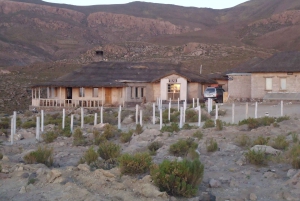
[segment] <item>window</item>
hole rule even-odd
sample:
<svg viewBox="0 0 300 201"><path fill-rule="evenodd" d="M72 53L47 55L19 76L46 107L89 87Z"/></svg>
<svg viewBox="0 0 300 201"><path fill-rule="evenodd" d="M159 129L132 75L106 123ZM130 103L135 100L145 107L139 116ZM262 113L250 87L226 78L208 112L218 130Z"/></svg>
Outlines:
<svg viewBox="0 0 300 201"><path fill-rule="evenodd" d="M141 97L144 97L144 88L141 88Z"/></svg>
<svg viewBox="0 0 300 201"><path fill-rule="evenodd" d="M178 100L176 99L180 98L180 84L168 84L168 99L174 100Z"/></svg>
<svg viewBox="0 0 300 201"><path fill-rule="evenodd" d="M55 87L54 90L54 97L58 97L58 87Z"/></svg>
<svg viewBox="0 0 300 201"><path fill-rule="evenodd" d="M266 90L272 90L272 78L266 78Z"/></svg>
<svg viewBox="0 0 300 201"><path fill-rule="evenodd" d="M281 78L280 81L280 89L282 90L286 90L286 78Z"/></svg>
<svg viewBox="0 0 300 201"><path fill-rule="evenodd" d="M131 87L131 98L133 99L135 96L135 92L134 94L135 90L134 87Z"/></svg>
<svg viewBox="0 0 300 201"><path fill-rule="evenodd" d="M138 87L136 87L135 90L135 97L138 98Z"/></svg>
<svg viewBox="0 0 300 201"><path fill-rule="evenodd" d="M98 88L93 88L93 97L98 97Z"/></svg>
<svg viewBox="0 0 300 201"><path fill-rule="evenodd" d="M79 89L79 97L84 97L85 95L84 89L85 88L81 87Z"/></svg>

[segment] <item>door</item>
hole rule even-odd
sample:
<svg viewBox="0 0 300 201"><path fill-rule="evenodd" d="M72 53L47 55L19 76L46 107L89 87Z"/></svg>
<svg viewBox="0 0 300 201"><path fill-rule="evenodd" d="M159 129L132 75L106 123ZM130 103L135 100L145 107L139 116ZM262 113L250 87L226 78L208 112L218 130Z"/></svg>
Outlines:
<svg viewBox="0 0 300 201"><path fill-rule="evenodd" d="M72 99L72 87L67 87L66 90L66 99ZM67 100L67 103L71 103L71 100Z"/></svg>
<svg viewBox="0 0 300 201"><path fill-rule="evenodd" d="M112 104L112 88L105 88L105 104Z"/></svg>

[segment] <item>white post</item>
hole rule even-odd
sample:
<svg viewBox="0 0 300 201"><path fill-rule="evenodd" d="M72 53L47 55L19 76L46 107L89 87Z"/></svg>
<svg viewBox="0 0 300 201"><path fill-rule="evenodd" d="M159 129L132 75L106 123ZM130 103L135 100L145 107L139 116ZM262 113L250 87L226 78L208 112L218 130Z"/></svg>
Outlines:
<svg viewBox="0 0 300 201"><path fill-rule="evenodd" d="M118 129L121 129L121 109L119 109L118 114Z"/></svg>
<svg viewBox="0 0 300 201"><path fill-rule="evenodd" d="M281 99L281 115L279 116L283 116L283 101Z"/></svg>
<svg viewBox="0 0 300 201"><path fill-rule="evenodd" d="M195 99L193 97L193 108L195 108Z"/></svg>
<svg viewBox="0 0 300 201"><path fill-rule="evenodd" d="M153 103L153 125L155 125L155 103Z"/></svg>
<svg viewBox="0 0 300 201"><path fill-rule="evenodd" d="M248 119L248 102L246 102L246 111L245 118Z"/></svg>
<svg viewBox="0 0 300 201"><path fill-rule="evenodd" d="M44 132L44 110L41 110L41 132Z"/></svg>
<svg viewBox="0 0 300 201"><path fill-rule="evenodd" d="M199 107L199 98L197 98L197 107Z"/></svg>
<svg viewBox="0 0 300 201"><path fill-rule="evenodd" d="M136 126L138 123L138 105L136 105Z"/></svg>
<svg viewBox="0 0 300 201"><path fill-rule="evenodd" d="M39 129L40 126L40 117L36 117L36 140L39 141L40 139L40 132L39 134L40 128Z"/></svg>
<svg viewBox="0 0 300 201"><path fill-rule="evenodd" d="M142 116L143 114L141 109L140 111L140 125L142 126L143 125L143 121Z"/></svg>
<svg viewBox="0 0 300 201"><path fill-rule="evenodd" d="M11 118L11 145L13 145L14 135L13 130L14 132L14 118Z"/></svg>
<svg viewBox="0 0 300 201"><path fill-rule="evenodd" d="M171 106L171 102L169 102L168 115L168 119L170 122L170 118Z"/></svg>
<svg viewBox="0 0 300 201"><path fill-rule="evenodd" d="M13 120L14 122L13 127L14 125L13 129L14 135L16 132L16 122L17 114L15 110L13 113Z"/></svg>
<svg viewBox="0 0 300 201"><path fill-rule="evenodd" d="M235 118L235 105L236 104L232 103L232 124L234 124Z"/></svg>
<svg viewBox="0 0 300 201"><path fill-rule="evenodd" d="M180 109L180 99L178 97L178 112Z"/></svg>
<svg viewBox="0 0 300 201"><path fill-rule="evenodd" d="M100 123L103 124L103 106L101 106L100 111Z"/></svg>
<svg viewBox="0 0 300 201"><path fill-rule="evenodd" d="M162 99L160 99L160 107L162 110Z"/></svg>
<svg viewBox="0 0 300 201"><path fill-rule="evenodd" d="M258 103L256 101L255 106L255 118L257 118L257 114L258 110L257 112L258 108Z"/></svg>
<svg viewBox="0 0 300 201"><path fill-rule="evenodd" d="M215 120L219 119L218 118L218 104L216 104L216 109L215 116Z"/></svg>
<svg viewBox="0 0 300 201"><path fill-rule="evenodd" d="M66 128L65 127L65 109L63 109L62 123L62 129Z"/></svg>
<svg viewBox="0 0 300 201"><path fill-rule="evenodd" d="M183 125L183 107L180 107L180 121L179 128L181 129Z"/></svg>
<svg viewBox="0 0 300 201"><path fill-rule="evenodd" d="M95 113L94 116L94 126L97 125L97 113Z"/></svg>
<svg viewBox="0 0 300 201"><path fill-rule="evenodd" d="M198 106L198 111L199 109L198 114L198 127L202 126L201 125L201 108L202 107Z"/></svg>
<svg viewBox="0 0 300 201"><path fill-rule="evenodd" d="M73 132L73 126L74 122L73 124L74 120L74 115L72 113L71 117L71 121L70 130L72 134Z"/></svg>
<svg viewBox="0 0 300 201"><path fill-rule="evenodd" d="M160 109L160 129L162 129L162 109Z"/></svg>
<svg viewBox="0 0 300 201"><path fill-rule="evenodd" d="M81 108L81 128L85 127L84 126L84 111L82 106Z"/></svg>
<svg viewBox="0 0 300 201"><path fill-rule="evenodd" d="M185 123L186 119L185 120L186 114L186 109L187 105L186 104L186 99L184 103L183 114L183 123Z"/></svg>

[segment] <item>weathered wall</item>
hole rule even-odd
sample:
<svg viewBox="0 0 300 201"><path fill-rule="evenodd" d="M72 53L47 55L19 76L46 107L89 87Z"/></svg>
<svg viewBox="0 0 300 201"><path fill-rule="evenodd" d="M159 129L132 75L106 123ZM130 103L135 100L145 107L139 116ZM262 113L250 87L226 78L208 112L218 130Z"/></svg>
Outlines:
<svg viewBox="0 0 300 201"><path fill-rule="evenodd" d="M300 73L293 73L293 75L287 75L287 73L253 73L251 77L251 97L254 98L259 98L259 99L263 98L266 93L271 92L296 92L300 93ZM266 78L272 78L272 90L266 90ZM286 90L281 90L280 85L281 87L280 80L282 78L286 78Z"/></svg>
<svg viewBox="0 0 300 201"><path fill-rule="evenodd" d="M188 91L187 94L188 101L189 100L191 101L193 98L198 99L196 98L201 98L201 91L202 85L198 83L188 83L187 88Z"/></svg>
<svg viewBox="0 0 300 201"><path fill-rule="evenodd" d="M228 94L230 98L251 98L251 76L250 74L248 75L230 75L233 79L228 81Z"/></svg>

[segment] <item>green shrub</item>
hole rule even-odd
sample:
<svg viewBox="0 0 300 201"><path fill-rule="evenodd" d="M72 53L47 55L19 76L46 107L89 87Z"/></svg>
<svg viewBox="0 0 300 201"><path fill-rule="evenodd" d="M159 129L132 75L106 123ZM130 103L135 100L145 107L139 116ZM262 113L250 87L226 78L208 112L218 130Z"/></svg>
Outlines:
<svg viewBox="0 0 300 201"><path fill-rule="evenodd" d="M270 138L269 137L265 138L262 136L260 136L256 138L253 142L253 146L256 145L266 145L268 142Z"/></svg>
<svg viewBox="0 0 300 201"><path fill-rule="evenodd" d="M193 137L195 137L199 139L199 140L203 138L203 133L199 130L197 131L194 133L193 132Z"/></svg>
<svg viewBox="0 0 300 201"><path fill-rule="evenodd" d="M89 115L90 116L85 116L84 119L84 124L94 125L94 114L93 116Z"/></svg>
<svg viewBox="0 0 300 201"><path fill-rule="evenodd" d="M126 153L119 157L118 159L121 173L124 174L133 174L144 173L148 171L150 166L152 162L152 159L149 153L137 153L133 155Z"/></svg>
<svg viewBox="0 0 300 201"><path fill-rule="evenodd" d="M64 129L61 130L61 134L65 137L71 137L72 136L71 129L69 125L66 125Z"/></svg>
<svg viewBox="0 0 300 201"><path fill-rule="evenodd" d="M249 146L251 145L251 140L248 135L242 134L244 135L239 136L237 140L237 144L242 147Z"/></svg>
<svg viewBox="0 0 300 201"><path fill-rule="evenodd" d="M296 144L289 150L288 155L288 157L291 164L293 168L298 169L300 169L300 144Z"/></svg>
<svg viewBox="0 0 300 201"><path fill-rule="evenodd" d="M43 140L47 143L51 143L52 142L56 139L57 139L58 135L58 133L54 131L50 131L48 132L47 132L43 134L42 135Z"/></svg>
<svg viewBox="0 0 300 201"><path fill-rule="evenodd" d="M112 125L116 125L118 122L118 112L112 111L112 109L106 109L103 113L103 122L105 122Z"/></svg>
<svg viewBox="0 0 300 201"><path fill-rule="evenodd" d="M186 122L198 122L198 112L197 112L193 109L191 110L186 110L186 114L185 118Z"/></svg>
<svg viewBox="0 0 300 201"><path fill-rule="evenodd" d="M185 123L182 128L184 130L191 130L189 129L197 128L197 127L189 125L188 123Z"/></svg>
<svg viewBox="0 0 300 201"><path fill-rule="evenodd" d="M82 132L80 128L76 128L74 131L73 136L73 144L74 146L78 146L85 145L86 143L85 139Z"/></svg>
<svg viewBox="0 0 300 201"><path fill-rule="evenodd" d="M223 130L223 122L221 120L217 119L216 122L216 130L219 130L217 131Z"/></svg>
<svg viewBox="0 0 300 201"><path fill-rule="evenodd" d="M154 142L152 142L149 146L148 144L148 148L149 150L151 155L155 155L157 150L163 146L163 143L156 141Z"/></svg>
<svg viewBox="0 0 300 201"><path fill-rule="evenodd" d="M55 113L51 115L46 115L45 120L45 125L51 124L59 126L61 126L62 122L62 117L59 113Z"/></svg>
<svg viewBox="0 0 300 201"><path fill-rule="evenodd" d="M106 139L110 139L114 137L119 134L119 132L116 126L110 125L111 124L107 124L104 126L104 130L103 135Z"/></svg>
<svg viewBox="0 0 300 201"><path fill-rule="evenodd" d="M53 165L53 150L52 148L42 147L39 146L37 150L29 153L28 154L24 156L24 159L25 163L31 164L38 163L42 163L49 167Z"/></svg>
<svg viewBox="0 0 300 201"><path fill-rule="evenodd" d="M255 165L263 165L267 163L267 160L265 152L261 150L256 151L254 150L249 150L249 151L245 153L245 157L248 162Z"/></svg>
<svg viewBox="0 0 300 201"><path fill-rule="evenodd" d="M213 120L209 119L207 120L206 120L203 126L204 129L209 128L215 127L215 124Z"/></svg>
<svg viewBox="0 0 300 201"><path fill-rule="evenodd" d="M296 143L299 141L298 134L299 133L294 132L290 132L289 135L292 135L292 140L295 144Z"/></svg>
<svg viewBox="0 0 300 201"><path fill-rule="evenodd" d="M125 143L130 141L133 134L133 130L128 130L130 131L126 132L121 133L121 134L120 138L121 142Z"/></svg>
<svg viewBox="0 0 300 201"><path fill-rule="evenodd" d="M36 122L32 120L27 120L29 121L24 122L21 127L26 129L34 127L36 127Z"/></svg>
<svg viewBox="0 0 300 201"><path fill-rule="evenodd" d="M247 124L250 130L253 129L257 128L261 126L268 126L275 122L275 118L273 117L264 117L260 118L256 118L258 119L252 118L245 119L239 122L239 125L242 125Z"/></svg>
<svg viewBox="0 0 300 201"><path fill-rule="evenodd" d="M218 145L216 141L212 138L208 141L207 139L206 144L207 152L214 152L218 150Z"/></svg>
<svg viewBox="0 0 300 201"><path fill-rule="evenodd" d="M33 184L38 180L35 178L30 178L27 183L27 185Z"/></svg>
<svg viewBox="0 0 300 201"><path fill-rule="evenodd" d="M89 165L93 162L94 162L98 159L98 155L96 151L92 148L94 147L90 147L84 154L84 156L80 159L80 163L84 163L85 162Z"/></svg>
<svg viewBox="0 0 300 201"><path fill-rule="evenodd" d="M272 145L273 148L278 149L285 149L289 144L286 140L285 136L284 135L280 135L278 136L274 139L274 143Z"/></svg>
<svg viewBox="0 0 300 201"><path fill-rule="evenodd" d="M171 123L171 125L167 126L168 125L164 125L161 130L161 132L178 132L180 130L178 124L176 123Z"/></svg>
<svg viewBox="0 0 300 201"><path fill-rule="evenodd" d="M150 175L155 184L155 185L159 187L160 191L165 191L171 195L178 196L191 197L196 195L198 187L201 182L203 178L204 170L204 165L198 160L190 161L184 159L182 162L165 160L160 164L158 165L156 164L151 166L151 171Z"/></svg>
<svg viewBox="0 0 300 201"><path fill-rule="evenodd" d="M109 160L110 159L112 160L117 158L118 156L119 158L121 148L120 147L120 146L112 142L106 141L99 145L98 153L101 158L105 160Z"/></svg>
<svg viewBox="0 0 300 201"><path fill-rule="evenodd" d="M190 138L188 139L181 139L177 142L171 145L169 149L169 152L175 156L186 156L188 154L189 150L190 149L191 149L195 150L198 146L198 144L194 142L194 139Z"/></svg>
<svg viewBox="0 0 300 201"><path fill-rule="evenodd" d="M143 131L143 127L139 124L136 125L135 133L137 134L141 134Z"/></svg>
<svg viewBox="0 0 300 201"><path fill-rule="evenodd" d="M178 122L179 120L179 118L180 112L176 111L178 110L174 108L171 108L170 115L170 122L168 119L168 109L164 110L162 114L163 122L165 124L171 122Z"/></svg>
<svg viewBox="0 0 300 201"><path fill-rule="evenodd" d="M224 110L218 109L218 116L225 116L226 114L226 110ZM211 111L210 114L211 116L215 116L216 114L216 110L215 109Z"/></svg>
<svg viewBox="0 0 300 201"><path fill-rule="evenodd" d="M277 123L287 120L291 119L290 118L289 116L282 116L277 118L276 117L276 122L279 122Z"/></svg>

